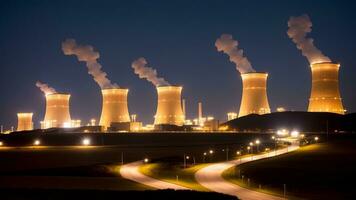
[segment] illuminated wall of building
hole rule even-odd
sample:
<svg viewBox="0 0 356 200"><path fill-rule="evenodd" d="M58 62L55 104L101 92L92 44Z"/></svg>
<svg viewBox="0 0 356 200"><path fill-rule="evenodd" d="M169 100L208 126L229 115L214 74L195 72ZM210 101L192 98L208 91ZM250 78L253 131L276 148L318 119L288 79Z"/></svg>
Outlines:
<svg viewBox="0 0 356 200"><path fill-rule="evenodd" d="M181 95L182 87L178 86L159 86L161 87L157 87L158 99L157 111L155 117L154 123L155 125L164 124L176 125L180 126L184 124L185 119L185 115L184 115L182 110Z"/></svg>
<svg viewBox="0 0 356 200"><path fill-rule="evenodd" d="M340 65L332 63L316 63L311 65L312 77L312 86L308 109L309 112L329 112L343 114L345 113L342 102L339 90L339 86L338 75Z"/></svg>
<svg viewBox="0 0 356 200"><path fill-rule="evenodd" d="M106 89L102 90L103 102L102 111L100 120L99 124L100 126L104 126L105 128L110 127L111 122L130 122L130 117L128 109L127 96L129 90L127 89L121 89L114 88L116 89Z"/></svg>
<svg viewBox="0 0 356 200"><path fill-rule="evenodd" d="M263 114L270 113L270 109L267 96L267 81L268 73L255 72L253 73L247 73L241 74L243 86L242 98L240 107L239 116L240 117L251 114Z"/></svg>
<svg viewBox="0 0 356 200"><path fill-rule="evenodd" d="M33 113L17 113L18 121L17 131L32 130L33 130L33 123L32 119Z"/></svg>
<svg viewBox="0 0 356 200"><path fill-rule="evenodd" d="M70 94L60 93L53 93L55 94L50 94L46 95L46 110L45 117L41 125L41 128L64 127L70 127L71 125L71 119L70 115L69 104Z"/></svg>

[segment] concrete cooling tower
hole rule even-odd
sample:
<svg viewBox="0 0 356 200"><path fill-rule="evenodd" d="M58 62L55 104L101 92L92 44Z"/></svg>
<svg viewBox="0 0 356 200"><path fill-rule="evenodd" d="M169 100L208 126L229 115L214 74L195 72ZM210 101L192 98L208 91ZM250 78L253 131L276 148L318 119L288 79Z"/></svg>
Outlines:
<svg viewBox="0 0 356 200"><path fill-rule="evenodd" d="M328 62L319 63L311 64L312 78L312 86L308 109L309 112L329 112L343 114L345 113L340 95L339 88L338 73L340 65L338 64Z"/></svg>
<svg viewBox="0 0 356 200"><path fill-rule="evenodd" d="M70 94L62 93L52 93L54 94L50 94L46 95L46 110L45 117L43 123L43 128L62 127L66 128L71 126L71 120L69 108L69 104Z"/></svg>
<svg viewBox="0 0 356 200"><path fill-rule="evenodd" d="M251 114L263 114L270 113L270 109L267 96L267 89L266 89L268 73L256 72L250 72L252 73L247 73L241 74L243 86L242 98L240 107L239 116L240 117Z"/></svg>
<svg viewBox="0 0 356 200"><path fill-rule="evenodd" d="M156 125L160 125L164 124L181 126L184 124L185 116L183 113L182 109L181 96L182 87L180 86L159 86L158 88L157 86L158 100L157 111L155 117L154 124Z"/></svg>
<svg viewBox="0 0 356 200"><path fill-rule="evenodd" d="M104 89L102 90L103 102L102 111L100 120L99 124L100 126L104 126L105 129L110 126L112 122L130 122L130 117L128 109L127 96L129 90L127 89L121 89L123 88L118 89L114 88L116 89Z"/></svg>
<svg viewBox="0 0 356 200"><path fill-rule="evenodd" d="M17 113L18 121L17 131L32 130L33 130L33 124L32 119L33 113Z"/></svg>

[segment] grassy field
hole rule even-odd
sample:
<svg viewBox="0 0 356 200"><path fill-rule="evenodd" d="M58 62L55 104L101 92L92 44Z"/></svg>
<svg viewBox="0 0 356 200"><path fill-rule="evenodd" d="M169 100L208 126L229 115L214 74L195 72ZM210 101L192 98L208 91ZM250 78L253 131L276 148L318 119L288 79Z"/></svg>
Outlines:
<svg viewBox="0 0 356 200"><path fill-rule="evenodd" d="M179 185L198 191L208 191L208 189L207 189L202 186L197 182L196 181L194 177L195 172L208 164L200 164L187 168L183 169L178 165L174 165L167 163L149 163L151 164L146 164L141 167L140 170L142 173L146 175L154 178L172 183Z"/></svg>
<svg viewBox="0 0 356 200"><path fill-rule="evenodd" d="M355 169L356 163L356 137L352 135L342 135L338 136L331 136L327 142L325 137L323 143L309 145L291 153L274 158L244 164L235 168L228 169L223 175L226 179L240 185L258 190L261 186L261 191L276 194L282 195L284 186L286 183L286 193L290 198L325 199L351 199L355 197L356 193L353 187L353 182L356 177ZM242 182L242 175L245 177ZM249 184L247 181L249 178Z"/></svg>

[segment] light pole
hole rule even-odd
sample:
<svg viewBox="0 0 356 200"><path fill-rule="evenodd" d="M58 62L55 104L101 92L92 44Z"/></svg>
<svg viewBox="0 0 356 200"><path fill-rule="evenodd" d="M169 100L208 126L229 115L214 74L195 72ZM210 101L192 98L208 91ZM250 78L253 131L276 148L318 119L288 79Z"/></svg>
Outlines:
<svg viewBox="0 0 356 200"><path fill-rule="evenodd" d="M255 142L257 146L257 154L259 152L259 148L260 140L257 139Z"/></svg>

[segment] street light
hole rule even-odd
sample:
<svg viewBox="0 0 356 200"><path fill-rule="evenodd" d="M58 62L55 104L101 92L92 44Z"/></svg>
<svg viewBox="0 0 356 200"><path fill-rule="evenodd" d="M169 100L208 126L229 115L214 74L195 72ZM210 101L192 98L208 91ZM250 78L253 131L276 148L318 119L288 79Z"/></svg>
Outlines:
<svg viewBox="0 0 356 200"><path fill-rule="evenodd" d="M272 136L271 139L274 140L275 140L275 136Z"/></svg>
<svg viewBox="0 0 356 200"><path fill-rule="evenodd" d="M291 132L291 137L297 138L299 135L299 131L294 130L294 131Z"/></svg>
<svg viewBox="0 0 356 200"><path fill-rule="evenodd" d="M255 142L257 146L257 152L259 152L259 148L260 140L257 139Z"/></svg>
<svg viewBox="0 0 356 200"><path fill-rule="evenodd" d="M144 160L144 163L148 163L149 161L148 157L147 159L146 157Z"/></svg>
<svg viewBox="0 0 356 200"><path fill-rule="evenodd" d="M209 150L209 153L212 154L215 152L213 150Z"/></svg>
<svg viewBox="0 0 356 200"><path fill-rule="evenodd" d="M36 146L40 145L41 141L40 143L40 140L36 139L33 144Z"/></svg>
<svg viewBox="0 0 356 200"><path fill-rule="evenodd" d="M3 142L1 140L0 142L0 146L3 146Z"/></svg>
<svg viewBox="0 0 356 200"><path fill-rule="evenodd" d="M91 142L89 138L85 138L82 140L82 144L85 146L91 145L90 144Z"/></svg>
<svg viewBox="0 0 356 200"><path fill-rule="evenodd" d="M249 146L247 146L248 153L250 153L250 151L251 147Z"/></svg>
<svg viewBox="0 0 356 200"><path fill-rule="evenodd" d="M236 154L239 155L242 153L239 151L237 151Z"/></svg>
<svg viewBox="0 0 356 200"><path fill-rule="evenodd" d="M316 136L314 139L316 142L320 139Z"/></svg>

